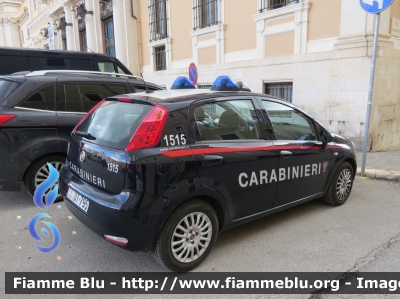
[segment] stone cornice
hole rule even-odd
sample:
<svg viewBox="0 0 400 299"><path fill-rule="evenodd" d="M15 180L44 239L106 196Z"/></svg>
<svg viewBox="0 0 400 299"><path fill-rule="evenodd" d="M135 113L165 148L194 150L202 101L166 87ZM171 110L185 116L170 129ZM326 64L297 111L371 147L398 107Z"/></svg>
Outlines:
<svg viewBox="0 0 400 299"><path fill-rule="evenodd" d="M21 5L26 1L22 0L5 0L0 2L0 6L17 6L17 7Z"/></svg>
<svg viewBox="0 0 400 299"><path fill-rule="evenodd" d="M31 29L43 21L58 10L62 8L63 6L64 5L70 1L68 0L62 0L57 3L57 4L50 8L48 8L44 11L37 17L31 22L27 25L28 29Z"/></svg>
<svg viewBox="0 0 400 299"><path fill-rule="evenodd" d="M49 15L51 15L55 13L55 12L61 8L63 8L64 5L70 1L68 0L61 0L49 10Z"/></svg>
<svg viewBox="0 0 400 299"><path fill-rule="evenodd" d="M29 12L27 7L25 7L24 11L20 17L20 21L21 23L25 22L28 17L29 19Z"/></svg>
<svg viewBox="0 0 400 299"><path fill-rule="evenodd" d="M49 16L48 9L47 9L44 11L38 16L27 25L27 28L30 30L37 25L43 21Z"/></svg>

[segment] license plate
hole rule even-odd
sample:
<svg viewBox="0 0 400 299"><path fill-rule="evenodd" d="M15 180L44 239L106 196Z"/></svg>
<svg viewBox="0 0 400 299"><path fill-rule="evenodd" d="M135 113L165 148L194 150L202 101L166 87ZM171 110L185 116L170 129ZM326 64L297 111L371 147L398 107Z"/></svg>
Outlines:
<svg viewBox="0 0 400 299"><path fill-rule="evenodd" d="M74 190L70 188L69 189L67 193L67 198L74 203L78 207L86 213L87 213L89 206L89 200Z"/></svg>

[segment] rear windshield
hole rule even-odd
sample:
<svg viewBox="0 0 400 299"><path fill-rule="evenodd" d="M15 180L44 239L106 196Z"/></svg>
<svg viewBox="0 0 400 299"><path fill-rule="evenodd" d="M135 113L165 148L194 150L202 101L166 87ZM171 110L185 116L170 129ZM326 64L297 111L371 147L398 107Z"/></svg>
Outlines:
<svg viewBox="0 0 400 299"><path fill-rule="evenodd" d="M95 139L90 140L90 142L100 145L116 149L125 149L130 140L140 124L153 107L154 106L135 103L130 103L111 101L106 101L77 128L77 131L85 133L90 133Z"/></svg>
<svg viewBox="0 0 400 299"><path fill-rule="evenodd" d="M7 96L17 88L20 84L20 83L3 79L0 79L0 103L7 98Z"/></svg>

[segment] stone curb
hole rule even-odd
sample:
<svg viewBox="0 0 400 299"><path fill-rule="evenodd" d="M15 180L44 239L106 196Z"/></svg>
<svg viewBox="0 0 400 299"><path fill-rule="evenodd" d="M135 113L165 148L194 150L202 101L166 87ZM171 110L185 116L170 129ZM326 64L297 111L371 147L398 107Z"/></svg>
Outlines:
<svg viewBox="0 0 400 299"><path fill-rule="evenodd" d="M375 179L392 180L400 181L400 171L391 171L375 169L365 169L364 176L367 177ZM359 166L357 169L357 175L360 175L361 173L361 169Z"/></svg>

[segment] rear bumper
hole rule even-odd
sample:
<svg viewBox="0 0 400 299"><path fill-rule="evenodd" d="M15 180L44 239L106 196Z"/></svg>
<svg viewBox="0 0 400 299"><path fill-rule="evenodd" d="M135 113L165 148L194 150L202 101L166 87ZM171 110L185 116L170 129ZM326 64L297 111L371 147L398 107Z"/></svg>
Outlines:
<svg viewBox="0 0 400 299"><path fill-rule="evenodd" d="M61 193L67 207L75 217L88 227L102 236L109 235L128 239L128 244L125 246L115 245L125 249L134 251L141 250L146 251L151 249L164 218L162 206L162 199L158 199L146 194L138 194L131 192L122 192L119 194L111 194L93 186L79 178L71 171L67 163L60 172L59 185ZM66 198L67 192L70 187L89 200L89 207L87 213L83 212L75 203Z"/></svg>
<svg viewBox="0 0 400 299"><path fill-rule="evenodd" d="M23 176L26 170L31 163L27 160L18 152L15 149L4 136L0 132L0 191L18 191L22 190L23 184Z"/></svg>

